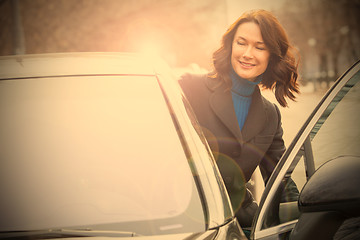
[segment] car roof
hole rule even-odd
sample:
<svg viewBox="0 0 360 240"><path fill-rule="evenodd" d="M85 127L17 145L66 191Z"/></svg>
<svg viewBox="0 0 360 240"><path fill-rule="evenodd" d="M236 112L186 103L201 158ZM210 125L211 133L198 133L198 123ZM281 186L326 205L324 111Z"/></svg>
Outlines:
<svg viewBox="0 0 360 240"><path fill-rule="evenodd" d="M165 63L158 59L135 53L104 53L96 52L92 53L88 52L84 53L57 53L4 56L0 57L0 79L32 78L37 77L62 76L93 75L156 75L161 69Z"/></svg>

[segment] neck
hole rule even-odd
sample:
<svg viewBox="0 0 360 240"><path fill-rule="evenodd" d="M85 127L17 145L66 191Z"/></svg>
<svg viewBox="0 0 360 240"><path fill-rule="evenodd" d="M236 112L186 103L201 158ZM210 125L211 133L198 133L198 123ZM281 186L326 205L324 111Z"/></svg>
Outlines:
<svg viewBox="0 0 360 240"><path fill-rule="evenodd" d="M232 80L232 88L231 90L235 93L239 95L247 97L252 95L255 89L256 85L260 83L262 79L261 80L261 76L257 77L256 81L249 81L237 75L233 69L231 70L230 76Z"/></svg>

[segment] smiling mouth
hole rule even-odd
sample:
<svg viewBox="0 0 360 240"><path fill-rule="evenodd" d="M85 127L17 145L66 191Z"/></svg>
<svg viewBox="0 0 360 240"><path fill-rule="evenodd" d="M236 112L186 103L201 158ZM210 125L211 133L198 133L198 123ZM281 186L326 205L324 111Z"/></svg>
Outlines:
<svg viewBox="0 0 360 240"><path fill-rule="evenodd" d="M250 68L255 66L255 64L253 64L245 62L239 61L240 65L241 65L246 68Z"/></svg>

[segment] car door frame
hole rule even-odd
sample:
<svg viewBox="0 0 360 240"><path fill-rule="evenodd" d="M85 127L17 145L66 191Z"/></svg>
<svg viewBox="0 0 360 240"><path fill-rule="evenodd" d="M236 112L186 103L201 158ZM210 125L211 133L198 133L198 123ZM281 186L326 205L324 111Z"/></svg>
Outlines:
<svg viewBox="0 0 360 240"><path fill-rule="evenodd" d="M263 222L265 221L266 213L272 202L280 185L286 174L294 168L300 159L297 156L299 151L303 150L306 157L304 162L307 180L311 177L315 170L315 164L312 155L310 140L310 134L315 125L333 100L334 98L345 85L360 69L360 61L357 61L354 65L341 76L333 85L320 101L295 137L277 165L270 178L261 198L258 211L254 219L251 236L251 239L279 239L279 235L283 233L290 232L295 226L298 220L295 220L280 224L276 226L262 229ZM301 149L303 145L305 148Z"/></svg>

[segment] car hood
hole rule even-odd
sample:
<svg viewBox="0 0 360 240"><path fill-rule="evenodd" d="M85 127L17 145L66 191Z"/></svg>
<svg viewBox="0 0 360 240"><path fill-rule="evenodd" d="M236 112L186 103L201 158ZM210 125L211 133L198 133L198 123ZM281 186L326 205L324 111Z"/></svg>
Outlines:
<svg viewBox="0 0 360 240"><path fill-rule="evenodd" d="M184 239L189 240L200 240L205 239L209 240L211 239L215 239L216 236L218 232L217 230L209 230L209 231L198 233L190 233L174 234L166 235L146 236L126 237L116 238L116 239L127 240L141 239L142 240L180 240ZM115 239L114 237L96 237L90 236L92 237L75 237L70 239L74 240L84 240L88 238L92 240L108 240ZM67 240L70 238L64 237L66 238L56 238L59 239L63 239ZM51 239L50 237L49 240Z"/></svg>

